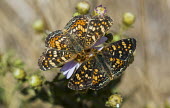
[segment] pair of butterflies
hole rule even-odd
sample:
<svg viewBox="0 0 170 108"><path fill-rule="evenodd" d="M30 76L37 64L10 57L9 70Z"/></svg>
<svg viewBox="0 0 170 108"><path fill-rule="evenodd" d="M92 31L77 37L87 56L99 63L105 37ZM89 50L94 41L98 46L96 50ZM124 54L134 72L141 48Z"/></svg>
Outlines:
<svg viewBox="0 0 170 108"><path fill-rule="evenodd" d="M75 70L70 79L68 83L68 87L74 90L78 90L89 89L97 90L107 85L110 81L114 79L118 76L126 69L129 64L130 60L131 59L136 48L136 41L134 38L124 39L107 45L101 50L94 53L92 49L94 49L94 44L101 39L110 28L113 24L113 20L108 16L104 15L105 16L95 16L91 17L86 15L81 15L72 18L66 25L63 30L58 30L53 32L48 35L45 41L45 44L47 48L45 52L39 57L38 64L41 70L45 71L55 67L59 67L73 60L82 64ZM87 57L87 53L92 52L92 56Z"/></svg>

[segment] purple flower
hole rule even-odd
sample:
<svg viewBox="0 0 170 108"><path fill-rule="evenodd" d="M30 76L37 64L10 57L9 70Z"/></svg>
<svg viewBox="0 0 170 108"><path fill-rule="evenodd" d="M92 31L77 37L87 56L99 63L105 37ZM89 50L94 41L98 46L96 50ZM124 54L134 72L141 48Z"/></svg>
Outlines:
<svg viewBox="0 0 170 108"><path fill-rule="evenodd" d="M62 74L65 75L68 80L74 72L75 71L80 67L81 63L77 62L73 60L68 62L59 70L64 73ZM107 37L102 37L91 47L94 48L100 51L101 49L102 51L103 47L95 47L97 46L104 43L107 39Z"/></svg>
<svg viewBox="0 0 170 108"><path fill-rule="evenodd" d="M97 6L94 10L94 16L97 15L104 16L107 12L106 7L102 7L102 5Z"/></svg>

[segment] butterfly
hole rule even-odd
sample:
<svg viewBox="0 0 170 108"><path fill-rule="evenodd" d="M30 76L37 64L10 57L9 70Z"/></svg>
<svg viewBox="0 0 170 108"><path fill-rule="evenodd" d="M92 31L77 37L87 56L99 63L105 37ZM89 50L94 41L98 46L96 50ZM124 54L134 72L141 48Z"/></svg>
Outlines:
<svg viewBox="0 0 170 108"><path fill-rule="evenodd" d="M127 38L129 39L124 39L117 41L105 46L103 49L87 60L82 63L80 67L76 70L75 71L71 77L68 83L68 87L71 89L76 90L81 90L88 89L97 90L102 88L107 85L110 81L120 76L130 63L131 58L132 59L134 51L135 51L136 47L136 40L133 38Z"/></svg>
<svg viewBox="0 0 170 108"><path fill-rule="evenodd" d="M82 15L74 17L66 24L66 25L63 30L57 30L53 32L48 35L45 41L45 45L47 48L42 54L39 59L38 62L38 64L41 70L45 71L55 67L59 67L70 61L75 59L80 62L83 62L84 59L79 59L80 57L78 56L86 55L87 50L88 50L108 31L113 23L113 21L110 17L105 15L103 16L93 16L93 17L86 15Z"/></svg>

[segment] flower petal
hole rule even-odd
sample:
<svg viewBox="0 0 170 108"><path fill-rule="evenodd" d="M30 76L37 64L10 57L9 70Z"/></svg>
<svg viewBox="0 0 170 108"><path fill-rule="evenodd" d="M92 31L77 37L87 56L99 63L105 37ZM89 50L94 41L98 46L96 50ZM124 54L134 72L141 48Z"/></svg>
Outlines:
<svg viewBox="0 0 170 108"><path fill-rule="evenodd" d="M64 70L63 75L67 76L66 75L68 74L69 70L65 71Z"/></svg>
<svg viewBox="0 0 170 108"><path fill-rule="evenodd" d="M62 72L66 71L70 69L76 65L78 63L73 60L71 61L66 63L60 70Z"/></svg>
<svg viewBox="0 0 170 108"><path fill-rule="evenodd" d="M93 47L99 51L100 51L105 47Z"/></svg>
<svg viewBox="0 0 170 108"><path fill-rule="evenodd" d="M60 70L63 74L64 75L65 75L67 79L69 79L73 73L80 65L80 63L76 62L73 60L69 62L64 65Z"/></svg>
<svg viewBox="0 0 170 108"><path fill-rule="evenodd" d="M77 64L68 71L66 77L68 79L71 77L74 72L74 71L78 69L80 65L81 64L77 62Z"/></svg>
<svg viewBox="0 0 170 108"><path fill-rule="evenodd" d="M100 38L93 46L94 47L104 43L108 38L104 36Z"/></svg>
<svg viewBox="0 0 170 108"><path fill-rule="evenodd" d="M107 12L106 7L102 7L102 5L97 6L94 10L94 16L97 15L104 16L106 13Z"/></svg>
<svg viewBox="0 0 170 108"><path fill-rule="evenodd" d="M75 70L75 66L74 68L71 68L68 73L67 72L66 78L69 79Z"/></svg>

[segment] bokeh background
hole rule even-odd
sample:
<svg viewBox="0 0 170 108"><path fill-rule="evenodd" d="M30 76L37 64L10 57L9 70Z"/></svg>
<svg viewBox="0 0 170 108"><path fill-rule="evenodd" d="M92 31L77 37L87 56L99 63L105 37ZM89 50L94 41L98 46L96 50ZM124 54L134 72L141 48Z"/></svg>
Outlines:
<svg viewBox="0 0 170 108"><path fill-rule="evenodd" d="M132 28L127 30L124 34L134 38L137 40L137 47L134 62L125 71L120 83L116 87L117 91L123 96L129 97L123 102L122 108L145 108L147 105L150 108L164 108L165 104L166 103L170 102L170 53L169 55L170 49L170 0L87 0L91 6L91 11L95 7L101 4L107 8L108 14L113 20L114 18L114 23L110 31L119 31L119 25L121 22L123 13L128 12L133 13L136 17L136 21ZM45 49L44 44L43 38L44 34L35 32L32 26L35 21L39 19L43 19L47 26L47 30L52 31L62 29L65 25L71 18L75 10L75 6L81 0L0 0L0 54L6 54L9 50L13 50L15 57L19 58L24 61L25 65L23 69L28 70L29 73L33 73L39 69L37 63L39 57ZM12 74L7 72L0 80L0 87L4 88L5 92L1 93L1 96L6 99L6 103L0 102L0 107L19 108L20 104L26 102L21 100L25 97L19 92L15 92L11 91L14 89L17 82L13 77ZM33 102L27 104L27 107L40 108L50 108L54 107L59 108L65 107L57 105L53 106L50 103L42 101L40 99ZM45 72L41 72L49 82L56 75L56 71L49 71ZM84 103L89 104L87 99ZM94 96L94 100L96 99Z"/></svg>

